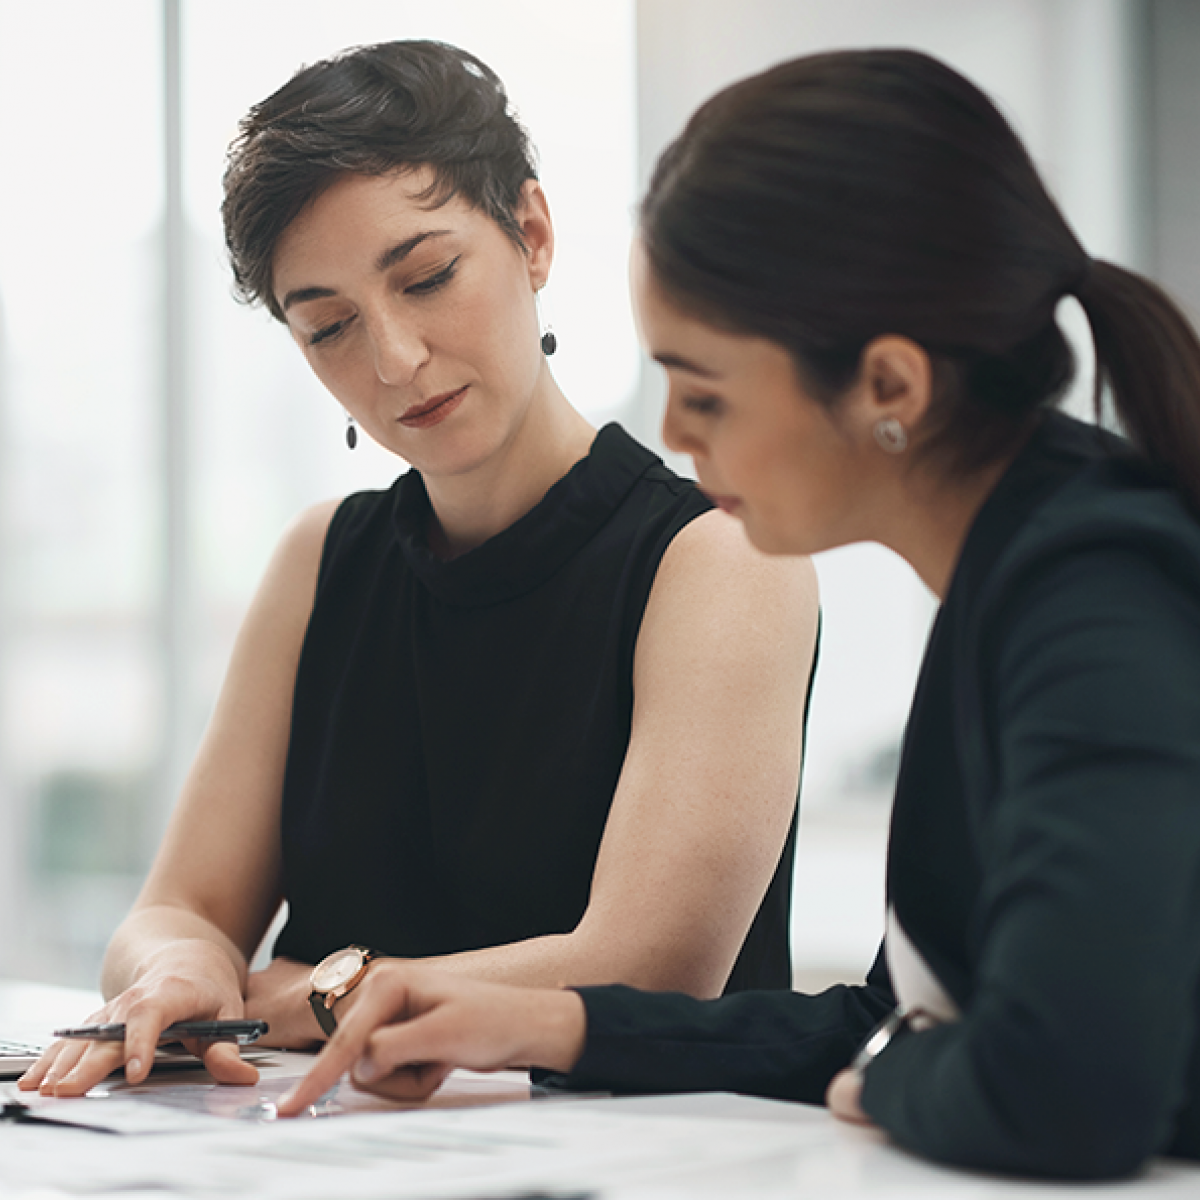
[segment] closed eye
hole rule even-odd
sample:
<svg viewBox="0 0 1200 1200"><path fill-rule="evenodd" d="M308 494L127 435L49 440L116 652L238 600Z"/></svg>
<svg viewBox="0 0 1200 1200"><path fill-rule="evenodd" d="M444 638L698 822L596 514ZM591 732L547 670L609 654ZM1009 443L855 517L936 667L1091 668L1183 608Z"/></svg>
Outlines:
<svg viewBox="0 0 1200 1200"><path fill-rule="evenodd" d="M457 265L461 256L457 256L443 268L432 275L411 285L404 290L411 294L427 294L435 291L443 286L451 280L455 274Z"/></svg>
<svg viewBox="0 0 1200 1200"><path fill-rule="evenodd" d="M318 329L309 337L308 344L314 346L334 339L339 336L355 317L351 316Z"/></svg>
<svg viewBox="0 0 1200 1200"><path fill-rule="evenodd" d="M685 397L682 402L684 408L691 413L702 416L715 416L720 414L724 407L723 402L718 397L711 395L703 395L699 396Z"/></svg>

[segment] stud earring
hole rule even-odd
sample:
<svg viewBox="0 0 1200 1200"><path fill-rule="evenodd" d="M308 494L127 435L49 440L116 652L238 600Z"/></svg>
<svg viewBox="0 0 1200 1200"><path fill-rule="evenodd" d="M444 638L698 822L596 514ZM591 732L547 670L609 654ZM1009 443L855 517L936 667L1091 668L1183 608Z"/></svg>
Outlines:
<svg viewBox="0 0 1200 1200"><path fill-rule="evenodd" d="M557 348L557 338L553 331L552 324L544 319L542 312L541 292L534 293L538 314L539 324L543 330L540 340L541 349L543 354L548 357L554 354Z"/></svg>
<svg viewBox="0 0 1200 1200"><path fill-rule="evenodd" d="M345 439L348 449L353 450L356 448L358 437L356 424L354 418L348 412L346 415L347 422L345 430Z"/></svg>
<svg viewBox="0 0 1200 1200"><path fill-rule="evenodd" d="M883 417L875 425L873 431L874 438L881 449L887 453L895 455L904 452L908 444L907 434L903 426L896 417Z"/></svg>

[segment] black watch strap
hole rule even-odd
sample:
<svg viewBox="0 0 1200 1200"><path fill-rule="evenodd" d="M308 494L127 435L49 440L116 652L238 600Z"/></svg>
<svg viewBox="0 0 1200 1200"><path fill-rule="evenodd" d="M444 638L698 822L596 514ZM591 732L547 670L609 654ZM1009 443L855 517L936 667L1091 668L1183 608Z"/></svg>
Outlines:
<svg viewBox="0 0 1200 1200"><path fill-rule="evenodd" d="M337 1023L331 1007L326 1005L328 994L314 991L308 997L310 1006L319 1025L323 1031L328 1037L332 1037L337 1028Z"/></svg>

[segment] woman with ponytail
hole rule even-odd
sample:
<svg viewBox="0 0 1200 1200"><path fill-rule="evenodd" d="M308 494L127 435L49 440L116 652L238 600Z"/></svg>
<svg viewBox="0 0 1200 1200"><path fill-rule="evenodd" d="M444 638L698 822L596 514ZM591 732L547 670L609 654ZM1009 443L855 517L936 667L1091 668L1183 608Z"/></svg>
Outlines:
<svg viewBox="0 0 1200 1200"><path fill-rule="evenodd" d="M346 1067L362 1086L398 1096L428 1093L452 1064L485 1068L525 1062L560 1073L566 1086L623 1090L727 1090L829 1104L840 1117L878 1124L901 1145L944 1162L1042 1176L1097 1178L1126 1175L1157 1153L1200 1157L1200 342L1172 302L1149 281L1084 253L1007 122L973 85L937 61L909 51L858 51L799 59L732 86L704 105L660 161L643 206L633 279L644 339L668 375L667 443L693 456L701 485L768 553L801 554L876 540L903 556L941 601L906 729L890 836L886 939L865 984L814 995L750 993L708 1002L617 987L537 992L484 988L398 965L383 969L285 1110L310 1102ZM1110 403L1121 434L1063 416L1055 407L1075 369L1055 312L1068 295L1081 303L1095 336L1097 406Z"/></svg>

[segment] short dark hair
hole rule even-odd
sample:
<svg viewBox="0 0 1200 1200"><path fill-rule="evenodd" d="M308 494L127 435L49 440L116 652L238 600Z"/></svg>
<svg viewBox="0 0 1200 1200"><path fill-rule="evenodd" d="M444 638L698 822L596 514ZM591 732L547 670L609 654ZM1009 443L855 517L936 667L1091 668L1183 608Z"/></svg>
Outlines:
<svg viewBox="0 0 1200 1200"><path fill-rule="evenodd" d="M436 41L408 40L358 47L299 70L286 85L248 111L228 152L222 209L226 242L238 296L248 303L263 303L279 321L285 320L273 293L273 258L280 236L299 213L338 178L350 174L377 176L424 165L432 169L436 178L420 199L435 208L458 196L488 216L519 246L525 247L515 214L524 182L537 178L532 143L511 108L503 83L487 65L464 50Z"/></svg>
<svg viewBox="0 0 1200 1200"><path fill-rule="evenodd" d="M927 55L905 50L838 51L789 61L730 86L702 106L660 158L640 212L640 230L654 278L676 305L715 325L768 338L790 350L799 377L819 401L831 405L857 376L863 349L884 334L905 335L927 349L935 370L929 446L965 468L999 457L1027 432L1039 411L1058 398L1073 376L1074 358L1054 318L1058 300L1074 293L1089 316L1097 348L1098 379L1111 387L1118 414L1135 444L1170 470L1180 486L1200 504L1200 345L1185 318L1155 285L1120 267L1089 258L1052 200L1025 149L1003 116L981 91L952 69Z"/></svg>

